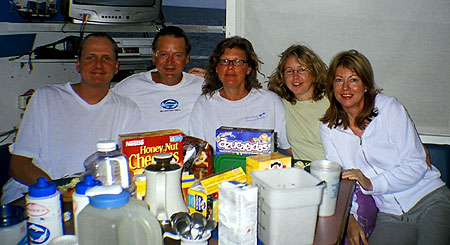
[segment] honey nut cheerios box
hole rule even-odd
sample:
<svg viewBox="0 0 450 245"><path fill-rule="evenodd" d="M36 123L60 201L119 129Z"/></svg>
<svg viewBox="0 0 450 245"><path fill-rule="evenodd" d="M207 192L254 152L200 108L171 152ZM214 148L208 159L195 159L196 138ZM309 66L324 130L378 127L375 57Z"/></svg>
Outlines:
<svg viewBox="0 0 450 245"><path fill-rule="evenodd" d="M160 153L171 153L175 161L183 166L183 134L181 130L177 129L171 129L169 130L165 130L125 134L119 136L122 144L122 153L129 158L128 159L129 169L136 175L143 174L145 167L153 162L153 155Z"/></svg>

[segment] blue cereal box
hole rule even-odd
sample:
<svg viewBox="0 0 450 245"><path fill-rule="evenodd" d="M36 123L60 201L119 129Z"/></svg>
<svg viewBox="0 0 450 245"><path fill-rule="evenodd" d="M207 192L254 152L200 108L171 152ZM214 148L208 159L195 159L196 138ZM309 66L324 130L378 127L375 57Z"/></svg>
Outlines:
<svg viewBox="0 0 450 245"><path fill-rule="evenodd" d="M267 153L271 153L275 151L275 144L274 144L276 136L274 130L266 129L239 128L233 127L227 127L223 126L216 130L216 156L225 153L229 154L250 155L263 154Z"/></svg>

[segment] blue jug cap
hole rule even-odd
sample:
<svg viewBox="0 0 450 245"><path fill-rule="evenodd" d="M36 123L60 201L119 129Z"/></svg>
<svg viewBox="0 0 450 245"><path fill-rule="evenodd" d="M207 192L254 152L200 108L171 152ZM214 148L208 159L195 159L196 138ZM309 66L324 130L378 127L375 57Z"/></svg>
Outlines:
<svg viewBox="0 0 450 245"><path fill-rule="evenodd" d="M28 191L28 196L33 197L39 198L40 197L45 197L53 195L56 191L56 185L54 182L50 181L46 181L46 177L38 177L37 182L29 186Z"/></svg>
<svg viewBox="0 0 450 245"><path fill-rule="evenodd" d="M84 195L86 192L86 190L95 186L99 186L102 185L101 181L93 179L93 175L86 175L84 180L77 183L76 188L75 190L77 194Z"/></svg>
<svg viewBox="0 0 450 245"><path fill-rule="evenodd" d="M117 208L123 206L128 203L130 197L130 193L126 190L123 190L121 193L117 194L105 194L93 196L89 197L90 205L97 208Z"/></svg>

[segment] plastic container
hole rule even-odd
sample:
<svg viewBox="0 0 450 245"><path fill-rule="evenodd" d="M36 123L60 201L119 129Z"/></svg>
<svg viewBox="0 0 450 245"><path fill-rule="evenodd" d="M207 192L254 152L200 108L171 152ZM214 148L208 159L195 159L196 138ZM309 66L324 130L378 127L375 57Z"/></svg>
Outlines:
<svg viewBox="0 0 450 245"><path fill-rule="evenodd" d="M94 180L92 175L86 175L84 180L80 182L76 185L75 191L72 196L73 211L74 223L74 233L77 234L78 229L77 225L77 221L78 215L84 207L86 207L89 203L89 198L90 197L86 196L86 191L91 188L95 186L100 186L103 184L98 180Z"/></svg>
<svg viewBox="0 0 450 245"><path fill-rule="evenodd" d="M126 157L116 148L116 143L110 139L97 142L96 146L98 151L91 155L86 159L84 163L85 171L82 176L93 175L95 179L101 181L103 185L109 185L118 184L122 186L122 188L129 190L130 185L130 181L128 167L128 161Z"/></svg>
<svg viewBox="0 0 450 245"><path fill-rule="evenodd" d="M151 214L144 202L130 197L129 192L125 190L118 194L110 194L98 195L90 197L90 203L81 212L78 217L78 234L79 244L87 245L91 244L96 245L106 244L111 245L126 245L149 244L162 244L162 234L160 225L155 216Z"/></svg>
<svg viewBox="0 0 450 245"><path fill-rule="evenodd" d="M246 173L246 155L228 154L219 154L221 155L216 156L214 160L214 169L215 173L217 173L225 171L234 168L236 168L241 167Z"/></svg>
<svg viewBox="0 0 450 245"><path fill-rule="evenodd" d="M317 219L318 209L325 183L303 170L296 168L287 169L259 170L251 172L253 180L252 185L258 186L258 238L265 244L313 244Z"/></svg>
<svg viewBox="0 0 450 245"><path fill-rule="evenodd" d="M60 193L56 188L56 184L50 181L47 182L44 177L39 177L37 183L30 185L26 197L26 210L29 217L28 222L28 226L29 244L37 244L44 245L49 243L53 239L63 235L63 228Z"/></svg>
<svg viewBox="0 0 450 245"><path fill-rule="evenodd" d="M2 205L0 208L0 240L2 245L28 245L27 228L27 222L24 213L24 208L19 206L11 205Z"/></svg>

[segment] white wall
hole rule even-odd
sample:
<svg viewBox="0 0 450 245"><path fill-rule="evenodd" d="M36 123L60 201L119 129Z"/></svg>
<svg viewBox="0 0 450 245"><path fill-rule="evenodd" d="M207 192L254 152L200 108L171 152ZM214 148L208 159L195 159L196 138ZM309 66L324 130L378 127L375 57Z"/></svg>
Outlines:
<svg viewBox="0 0 450 245"><path fill-rule="evenodd" d="M285 0L281 1L265 0L227 0L226 36L239 35L247 38L253 43L257 53L263 61L262 72L269 76L278 62L278 55L291 44L298 43L305 44L317 52L327 64L337 52L350 49L357 49L368 57L374 69L376 83L386 94L395 96L404 104L414 121L419 132L426 142L443 142L450 143L450 0L435 0L427 1L413 0L383 1L377 0ZM261 77L261 81L268 80Z"/></svg>

